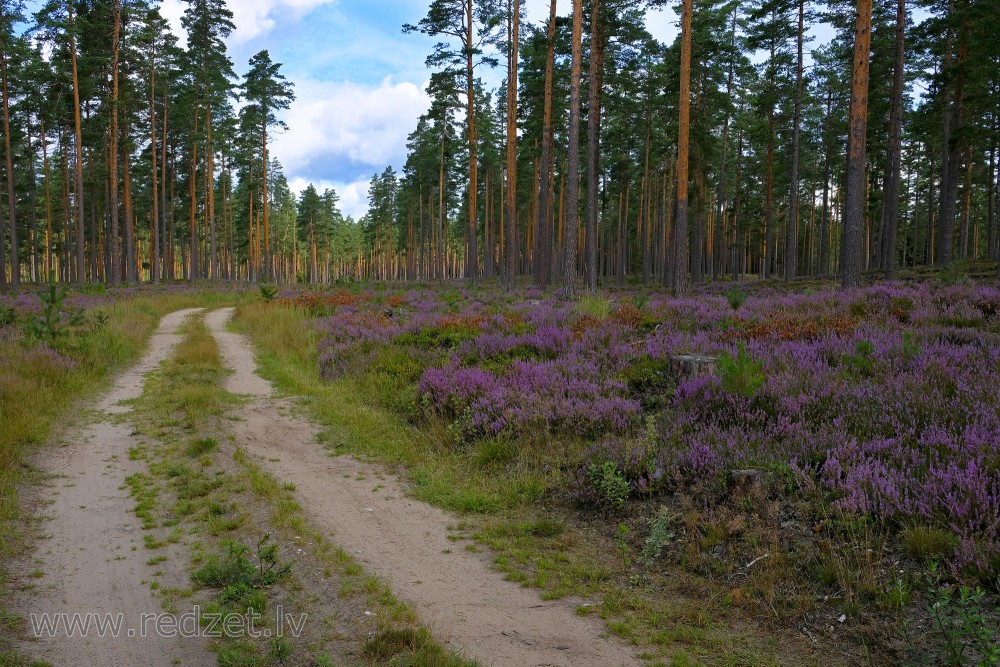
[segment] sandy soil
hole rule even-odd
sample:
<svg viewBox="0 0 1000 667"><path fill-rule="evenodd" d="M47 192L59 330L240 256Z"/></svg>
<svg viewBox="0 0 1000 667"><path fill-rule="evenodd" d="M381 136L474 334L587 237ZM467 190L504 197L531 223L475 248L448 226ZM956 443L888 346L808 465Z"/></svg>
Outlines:
<svg viewBox="0 0 1000 667"><path fill-rule="evenodd" d="M15 566L15 580L19 586L10 609L29 620L32 614L121 614L124 622L118 637L99 637L92 626L86 637L69 637L61 625L53 637L38 637L17 647L25 654L60 667L87 665L114 667L156 667L170 665L212 665L216 660L202 640L170 638L156 634L154 623L147 624L145 638L141 629L142 614L163 614L161 603L150 588L156 570L164 570L164 577L187 579L184 572L168 572L183 569L183 559L173 558L155 568L145 564L151 553L143 548L140 522L132 511L134 502L122 487L127 476L144 468L144 463L129 461L129 449L138 444L129 423L111 415L127 413L130 409L119 402L140 397L146 375L170 355L180 338L175 331L195 309L174 312L163 319L142 360L118 378L112 390L97 403L98 417L63 436L65 443L40 449L32 461L52 480L45 488L36 489L27 501L49 516L39 527L44 536L32 557ZM35 634L29 621L28 636Z"/></svg>
<svg viewBox="0 0 1000 667"><path fill-rule="evenodd" d="M491 567L488 556L467 551L448 539L448 526L458 521L442 511L406 496L402 483L379 467L345 456L331 457L316 443L317 427L295 416L288 401L273 399L270 385L255 374L254 355L241 336L223 330L234 310L222 309L209 314L206 321L218 341L225 364L235 371L227 383L227 390L256 397L240 411L241 420L232 424L237 444L280 481L295 483L297 498L314 525L333 533L334 542L357 557L368 571L389 581L396 595L411 604L440 640L485 665L528 667L540 666L607 667L639 665L631 648L603 636L606 630L600 620L576 615L571 601L542 601L536 592L507 581Z"/></svg>

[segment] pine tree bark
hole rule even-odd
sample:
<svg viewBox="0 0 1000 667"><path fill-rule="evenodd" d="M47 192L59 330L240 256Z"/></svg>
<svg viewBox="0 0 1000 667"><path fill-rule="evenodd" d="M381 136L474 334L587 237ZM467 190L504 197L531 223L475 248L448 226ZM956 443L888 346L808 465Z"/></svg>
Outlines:
<svg viewBox="0 0 1000 667"><path fill-rule="evenodd" d="M943 116L942 125L942 173L940 190L941 196L938 223L938 236L935 248L935 266L946 267L951 263L953 241L955 208L957 195L958 153L952 134L953 130L952 124L953 118L959 118L961 102L957 95L961 89L960 78L953 73L952 66L953 34L949 25L942 68L946 76L952 76L956 90L954 100L950 88L945 87L942 109ZM951 18L954 12L954 2L950 0L946 17Z"/></svg>
<svg viewBox="0 0 1000 667"><path fill-rule="evenodd" d="M591 23L591 48L589 72L589 99L587 133L588 138L587 153L587 202L585 244L585 271L587 287L591 293L596 293L598 266L597 249L598 221L599 213L598 208L600 156L600 138L602 89L603 85L603 68L606 44L605 27L600 0L593 0Z"/></svg>
<svg viewBox="0 0 1000 667"><path fill-rule="evenodd" d="M680 98L679 103L677 171L677 209L674 226L674 260L672 268L671 288L677 295L686 292L689 257L688 236L688 191L690 103L691 56L693 0L684 0L682 7L681 56L680 65Z"/></svg>
<svg viewBox="0 0 1000 667"><path fill-rule="evenodd" d="M119 211L119 186L118 182L119 146L119 92L121 9L120 0L114 0L114 21L112 51L112 80L111 123L109 141L109 183L111 230L106 249L110 256L111 269L108 282L113 285L119 285L122 281Z"/></svg>
<svg viewBox="0 0 1000 667"><path fill-rule="evenodd" d="M882 265L889 279L895 276L897 265L896 259L899 210L899 193L901 170L901 156L904 79L905 75L905 33L906 17L905 0L898 0L897 5L896 40L896 57L893 79L887 166L885 173L885 187L882 222Z"/></svg>
<svg viewBox="0 0 1000 667"><path fill-rule="evenodd" d="M513 239L516 233L518 216L517 205L517 95L520 13L520 0L508 0L508 39L509 43L507 89L506 130L506 168L507 176L505 210L505 223L507 227L507 239ZM470 179L470 217L468 257L471 263L477 252L475 241L475 200ZM516 246L512 245L507 249L507 269L505 273L505 284L508 291L514 287L516 272ZM471 133L473 114L471 80L469 90L469 119ZM470 273L467 277L474 282L476 278L470 267ZM473 169L472 154L470 153L470 175ZM470 40L472 27L470 17L468 27ZM470 141L470 151L475 150ZM539 279L536 265L536 280ZM468 11L471 13L471 2Z"/></svg>
<svg viewBox="0 0 1000 667"><path fill-rule="evenodd" d="M473 0L466 0L465 9L466 16L465 39L466 64L467 128L469 151L469 163L468 218L466 261L466 277L473 286L477 285L479 276L477 219L478 215L478 165L474 89L474 13Z"/></svg>
<svg viewBox="0 0 1000 667"><path fill-rule="evenodd" d="M198 94L198 86L196 81L195 90L193 136L191 152L189 187L189 222L190 246L187 277L190 282L198 279L198 267L199 263L198 250L198 239L196 214L197 210L197 163L198 148L197 135L199 128L200 116Z"/></svg>
<svg viewBox="0 0 1000 667"><path fill-rule="evenodd" d="M862 281L864 229L866 154L866 146L872 12L872 0L858 0L858 11L853 63L849 123L846 187L844 219L842 235L841 262L842 285L846 288L859 287Z"/></svg>
<svg viewBox="0 0 1000 667"><path fill-rule="evenodd" d="M157 119L155 105L155 92L156 79L155 75L156 55L154 50L151 57L149 80L150 90L150 125L151 189L150 252L150 279L153 284L159 284L160 243L159 228L159 196L157 154Z"/></svg>
<svg viewBox="0 0 1000 667"><path fill-rule="evenodd" d="M566 200L563 270L563 284L566 294L571 296L576 292L577 270L577 254L579 219L580 143L580 93L582 62L582 0L573 0L573 10L571 44L570 99L569 113Z"/></svg>
<svg viewBox="0 0 1000 667"><path fill-rule="evenodd" d="M16 290L20 281L20 263L17 221L17 211L15 191L10 125L8 75L8 57L6 43L0 50L0 76L2 76L2 96L7 187L8 203L8 214L10 241L11 286ZM0 254L4 253L1 243L0 245ZM2 225L0 225L0 235L2 235ZM0 266L0 274L5 267Z"/></svg>
<svg viewBox="0 0 1000 667"><path fill-rule="evenodd" d="M44 117L39 117L43 160L43 186L45 194L46 210L45 262L45 281L54 282L52 247L53 233L52 224L50 175L48 155L48 145Z"/></svg>
<svg viewBox="0 0 1000 667"><path fill-rule="evenodd" d="M799 177L800 143L803 87L804 57L805 0L799 0L797 43L796 88L794 104L793 132L788 219L786 227L786 236L784 266L784 279L791 282L797 275L799 218Z"/></svg>
<svg viewBox="0 0 1000 667"><path fill-rule="evenodd" d="M551 279L552 243L551 215L552 207L552 193L550 189L553 135L552 122L553 86L555 43L556 0L551 0L548 28L548 47L546 59L544 102L541 159L541 171L538 185L538 207L536 243L535 247L536 267L536 284L541 288L547 287Z"/></svg>
<svg viewBox="0 0 1000 667"><path fill-rule="evenodd" d="M138 282L138 268L136 250L136 241L131 180L130 161L129 151L125 150L122 157L124 190L123 206L125 221L124 239L126 268L124 274L128 282L133 284ZM124 135L127 144L127 126Z"/></svg>
<svg viewBox="0 0 1000 667"><path fill-rule="evenodd" d="M206 214L208 219L209 233L209 273L212 280L219 280L219 258L215 208L215 197L214 174L215 170L214 157L214 148L212 130L212 105L210 99L206 111L206 177L207 181L206 194Z"/></svg>
<svg viewBox="0 0 1000 667"><path fill-rule="evenodd" d="M270 251L269 191L268 176L267 130L267 110L264 109L264 120L262 124L262 201L263 223L263 265L264 281L272 281Z"/></svg>
<svg viewBox="0 0 1000 667"><path fill-rule="evenodd" d="M87 277L86 272L84 219L85 211L83 193L83 161L81 109L74 18L72 0L67 0L71 62L71 73L73 89L74 116L75 130L75 174L76 186L75 199L77 220L76 260L76 281L80 284L85 284Z"/></svg>
<svg viewBox="0 0 1000 667"><path fill-rule="evenodd" d="M713 280L717 280L724 271L723 263L725 255L723 249L725 236L724 231L723 218L726 205L728 149L731 115L727 105L722 133L721 152L721 162L716 193L715 218L715 230L713 242L713 257L712 276ZM727 77L726 98L731 99L735 70L734 60L731 58ZM738 8L734 8L731 27L730 47L735 53L736 45L736 33L738 17Z"/></svg>

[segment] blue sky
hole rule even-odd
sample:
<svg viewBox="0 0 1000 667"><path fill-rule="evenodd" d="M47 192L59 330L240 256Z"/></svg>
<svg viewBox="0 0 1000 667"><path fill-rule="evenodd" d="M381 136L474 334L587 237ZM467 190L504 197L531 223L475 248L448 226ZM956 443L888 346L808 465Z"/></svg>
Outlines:
<svg viewBox="0 0 1000 667"><path fill-rule="evenodd" d="M405 139L429 104L424 89L429 75L423 63L434 41L420 35L402 35L401 25L418 22L426 12L427 0L229 0L237 28L227 43L238 72L242 73L251 55L266 47L275 61L283 64L283 72L295 85L297 98L284 118L290 129L273 139L272 152L282 163L293 190L299 191L311 182L320 187L334 187L340 196L343 213L360 217L367 209L367 185L372 175L390 165L399 170L405 160ZM672 11L650 14L649 27L660 39L672 39L676 31ZM187 3L182 0L162 0L161 11L181 35L180 18ZM547 18L547 0L527 0L528 20L540 22ZM570 0L559 0L559 13L569 13Z"/></svg>

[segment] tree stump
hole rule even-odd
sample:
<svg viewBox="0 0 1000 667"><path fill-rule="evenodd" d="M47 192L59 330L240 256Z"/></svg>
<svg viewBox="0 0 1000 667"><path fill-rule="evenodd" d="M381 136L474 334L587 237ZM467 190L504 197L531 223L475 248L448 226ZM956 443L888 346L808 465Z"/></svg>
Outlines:
<svg viewBox="0 0 1000 667"><path fill-rule="evenodd" d="M731 492L734 497L743 498L751 494L752 492L762 490L766 479L766 472L761 470L747 469L749 470L734 470L729 473L729 483Z"/></svg>
<svg viewBox="0 0 1000 667"><path fill-rule="evenodd" d="M693 355L676 355L671 357L671 370L674 376L679 380L685 380L714 374L718 358L709 356Z"/></svg>

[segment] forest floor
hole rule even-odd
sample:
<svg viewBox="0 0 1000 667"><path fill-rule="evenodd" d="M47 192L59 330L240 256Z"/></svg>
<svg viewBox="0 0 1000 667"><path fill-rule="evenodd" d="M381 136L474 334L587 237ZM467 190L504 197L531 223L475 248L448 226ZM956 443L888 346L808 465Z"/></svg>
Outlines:
<svg viewBox="0 0 1000 667"><path fill-rule="evenodd" d="M153 632L144 637L89 632L77 641L67 640L62 627L51 626L51 635L40 627L41 622L61 623L64 615L82 614L119 615L133 623L144 614L158 614L163 608L146 582L153 580L156 568L146 562L139 521L132 511L128 490L122 486L127 476L137 473L142 464L130 459L129 450L139 444L132 425L117 416L131 410L121 403L140 397L146 376L170 356L180 340L179 327L196 309L176 311L164 318L141 361L119 376L112 390L58 437L61 445L38 451L32 462L46 483L29 488L30 506L37 548L13 567L14 579L23 583L9 610L31 620L31 634L36 640L19 646L22 652L55 665L100 664L111 667L152 664L204 664L212 660L205 644L196 640L162 637ZM165 577L175 581L186 575L175 566Z"/></svg>
<svg viewBox="0 0 1000 667"><path fill-rule="evenodd" d="M240 289L167 288L73 295L87 317L47 344L32 337L33 296L18 300L15 321L0 333L0 667L89 664L266 666L397 665L453 667L520 665L774 666L990 664L1000 626L993 561L984 571L939 569L959 543L938 521L888 522L870 514L838 510L820 487L797 484L784 464L788 438L739 419L720 474L702 483L652 488L643 452L659 452L654 467L671 465L665 455L687 445L694 432L670 432L677 423L711 424L720 406L757 406L764 417L796 406L781 399L795 387L834 386L879 404L887 385L917 388L908 402L933 422L979 400L987 417L996 410L995 376L1000 370L1000 292L991 282L916 280L842 294L821 283L794 290L752 286L745 308L715 289L684 299L627 290L569 301L527 289L514 294L450 285L289 290L279 298ZM40 612L121 614L126 634L144 614L191 619L201 632L104 637L39 636L30 618ZM742 339L734 368L717 369L693 402L684 399L701 379L676 380L662 358L675 349L727 356ZM597 459L616 466L615 505L583 495ZM594 434L617 391L642 408L633 424ZM491 414L493 399L515 420L497 437L475 432L474 414ZM256 618L265 633L209 632L209 616ZM597 368L607 384L562 386L540 394L552 369L585 379ZM436 382L449 391L468 391L486 401L473 413L439 397ZM852 416L855 432L896 427L876 421L896 407ZM553 400L557 417L592 425L582 431L538 420ZM839 437L805 415L806 443ZM738 448L748 432L775 445L756 455ZM736 487L728 472L752 469L762 482ZM506 393L502 381L530 369L538 371ZM925 384L953 377L957 391L942 394ZM993 536L975 533L972 545L988 551ZM820 350L812 366L802 366L803 350ZM850 415L856 400L837 409Z"/></svg>
<svg viewBox="0 0 1000 667"><path fill-rule="evenodd" d="M506 579L466 533L461 519L408 496L407 485L381 466L333 454L316 443L321 429L308 421L293 399L278 399L269 382L257 375L254 354L242 336L225 329L234 309L191 308L166 315L141 360L118 377L111 390L53 436L54 443L28 457L35 482L21 490L25 551L8 566L12 590L5 611L21 621L14 647L21 658L6 657L2 664L143 666L176 665L299 665L384 664L402 653L419 665L465 665L463 655L481 665L638 665L633 648L609 636L601 620L576 613L583 599L541 600L536 593ZM140 622L142 618L236 611L242 605L292 611L309 620L301 636L261 641L234 636L168 636ZM201 574L213 564L240 569L240 557L260 571L275 565L290 572L250 586L264 591L268 599L261 604L238 590L239 581L209 582ZM74 637L68 627L39 628L42 617L64 625L76 616L95 625ZM97 622L122 618L121 630L97 632ZM445 646L440 647L417 621L418 617ZM264 555L273 538L276 552ZM267 615L261 622L276 631Z"/></svg>
<svg viewBox="0 0 1000 667"><path fill-rule="evenodd" d="M458 538L456 531L461 520L423 502L409 498L404 484L381 466L362 462L351 456L334 456L316 444L320 429L298 414L292 402L273 398L270 384L255 374L254 354L241 336L224 330L233 309L220 309L208 315L206 322L219 342L225 365L235 370L225 383L228 392L253 395L256 399L242 407L233 426L236 441L256 463L281 482L295 483L295 495L313 524L326 531L370 571L389 581L393 591L413 606L439 639L484 665L611 667L639 664L620 641L601 638L606 631L598 620L579 616L574 611L581 600L542 601L536 593L504 579L485 555L467 548L473 541Z"/></svg>

